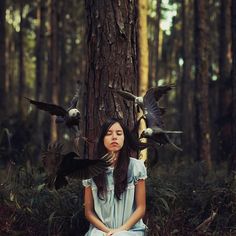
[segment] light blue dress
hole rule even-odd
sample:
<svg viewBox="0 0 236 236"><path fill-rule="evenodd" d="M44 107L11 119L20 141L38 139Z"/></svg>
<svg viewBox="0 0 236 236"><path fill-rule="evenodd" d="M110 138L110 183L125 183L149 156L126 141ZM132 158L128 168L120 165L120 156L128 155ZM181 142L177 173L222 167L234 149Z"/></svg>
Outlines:
<svg viewBox="0 0 236 236"><path fill-rule="evenodd" d="M83 180L83 185L86 187L91 187L94 203L94 210L99 219L109 228L117 228L124 224L131 215L132 215L136 208L135 203L135 185L139 179L147 179L147 173L146 168L142 160L138 160L130 157L130 161L128 169L128 185L126 190L121 196L121 200L117 200L114 194L113 167L108 167L110 168L106 171L107 177L107 194L105 200L102 200L97 197L97 189L96 185L92 179ZM115 236L144 236L147 228L141 219L128 231L122 231L118 233L112 234ZM104 232L99 230L91 224L89 230L84 236L103 236L106 234Z"/></svg>

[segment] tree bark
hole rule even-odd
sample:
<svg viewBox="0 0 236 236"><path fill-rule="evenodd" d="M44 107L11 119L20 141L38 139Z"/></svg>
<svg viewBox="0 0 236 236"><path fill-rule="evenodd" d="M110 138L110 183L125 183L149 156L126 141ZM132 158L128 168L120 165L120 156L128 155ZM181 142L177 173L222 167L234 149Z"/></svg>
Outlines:
<svg viewBox="0 0 236 236"><path fill-rule="evenodd" d="M108 117L114 117L123 118L125 124L132 128L136 117L133 103L125 101L117 94L113 93L111 89L120 89L128 91L137 95L137 47L136 20L137 16L136 7L136 1L100 0L102 1L86 0L87 19L88 29L87 35L88 49L88 73L86 83L87 92L86 113L86 136L94 141L97 137L100 126ZM93 158L94 150L94 145L89 145L89 158Z"/></svg>
<svg viewBox="0 0 236 236"><path fill-rule="evenodd" d="M36 32L37 37L36 42L36 75L35 94L35 99L37 100L41 100L42 91L43 87L43 83L45 75L44 72L45 67L44 63L45 55L44 55L46 47L45 43L46 43L44 34L46 31L46 24L45 26L46 20L46 11L47 13L46 4L46 0L39 0L38 4L39 4L37 11L37 17L39 24L37 28L37 34Z"/></svg>
<svg viewBox="0 0 236 236"><path fill-rule="evenodd" d="M230 151L232 143L228 140L232 140L232 125L230 120L226 119L226 117L230 116L231 111L230 106L232 95L232 90L230 85L231 61L230 55L231 41L231 8L230 10L231 4L231 0L221 0L220 24L219 35L219 78L218 107L218 118L219 122L218 129L220 133L218 136L218 152L221 159L226 159L230 155Z"/></svg>
<svg viewBox="0 0 236 236"><path fill-rule="evenodd" d="M183 149L185 155L190 155L195 157L195 152L193 147L195 142L194 139L195 135L194 124L194 118L193 116L194 112L192 87L191 71L192 59L191 61L192 56L191 40L190 42L191 37L192 21L192 10L193 5L191 0L182 0L182 43L183 41L182 50L182 55L184 63L183 66L183 71L181 83L181 90L180 94L181 104L181 129L183 130L182 141Z"/></svg>
<svg viewBox="0 0 236 236"><path fill-rule="evenodd" d="M57 1L55 0L51 0L50 3L50 26L49 31L50 33L49 52L48 76L47 81L48 85L47 87L48 91L49 101L55 104L58 104L58 54L57 27ZM55 121L55 117L51 117L50 126L50 141L52 142L56 141L58 137L57 128Z"/></svg>
<svg viewBox="0 0 236 236"><path fill-rule="evenodd" d="M139 76L139 96L144 96L146 92L148 89L148 68L149 70L148 62L149 54L148 50L147 29L147 0L139 0L138 3L138 52ZM144 160L148 159L147 158L147 151L145 148L144 150L140 152L140 157ZM141 133L144 128L145 130L146 126L146 125L144 121L142 120L140 124L140 128L139 132Z"/></svg>
<svg viewBox="0 0 236 236"><path fill-rule="evenodd" d="M0 64L0 76L1 74L0 81L0 114L4 114L5 117L6 115L6 100L7 96L6 87L6 21L5 17L6 7L6 0L1 0L0 3L0 47L0 59L1 57Z"/></svg>
<svg viewBox="0 0 236 236"><path fill-rule="evenodd" d="M154 84L158 85L158 81L159 75L158 77L159 69L159 39L160 27L161 11L161 4L162 0L157 0L156 13L156 24L155 37L154 35L155 41L155 77L152 82L151 85Z"/></svg>
<svg viewBox="0 0 236 236"><path fill-rule="evenodd" d="M24 55L24 40L23 33L24 29L23 26L24 24L23 11L24 4L21 0L20 2L20 22L19 41L19 78L18 97L18 110L20 114L20 115L22 119L25 115L25 108L23 104L23 98L25 91L25 74Z"/></svg>
<svg viewBox="0 0 236 236"><path fill-rule="evenodd" d="M232 24L232 54L233 58L232 63L232 75L231 73L232 79L232 86L233 90L232 103L233 117L232 121L233 127L232 152L231 157L230 168L231 173L236 174L232 171L236 171L236 2L234 1L232 1L232 9L231 7L232 16L231 20Z"/></svg>
<svg viewBox="0 0 236 236"><path fill-rule="evenodd" d="M195 22L195 69L196 67L195 76L196 85L195 92L195 97L197 117L196 128L197 138L199 150L199 156L201 160L204 160L208 169L211 169L211 154L210 150L211 140L209 119L208 88L209 79L208 76L208 48L207 46L208 42L207 36L208 28L207 30L206 10L207 8L205 0L194 0Z"/></svg>

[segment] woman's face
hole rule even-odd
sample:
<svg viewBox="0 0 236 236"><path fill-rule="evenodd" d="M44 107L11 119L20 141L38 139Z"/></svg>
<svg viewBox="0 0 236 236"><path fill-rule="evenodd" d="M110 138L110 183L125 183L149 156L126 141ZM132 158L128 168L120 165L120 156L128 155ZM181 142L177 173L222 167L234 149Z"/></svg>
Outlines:
<svg viewBox="0 0 236 236"><path fill-rule="evenodd" d="M119 152L122 147L124 143L124 134L123 130L121 126L118 122L116 122L109 128L104 138L104 145L109 152Z"/></svg>

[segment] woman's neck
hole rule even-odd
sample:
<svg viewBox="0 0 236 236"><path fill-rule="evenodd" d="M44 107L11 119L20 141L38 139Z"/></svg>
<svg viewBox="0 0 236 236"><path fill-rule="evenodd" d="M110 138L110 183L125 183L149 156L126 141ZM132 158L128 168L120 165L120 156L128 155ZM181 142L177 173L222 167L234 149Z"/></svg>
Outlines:
<svg viewBox="0 0 236 236"><path fill-rule="evenodd" d="M110 166L115 167L119 156L119 152L113 152L112 163L112 165Z"/></svg>

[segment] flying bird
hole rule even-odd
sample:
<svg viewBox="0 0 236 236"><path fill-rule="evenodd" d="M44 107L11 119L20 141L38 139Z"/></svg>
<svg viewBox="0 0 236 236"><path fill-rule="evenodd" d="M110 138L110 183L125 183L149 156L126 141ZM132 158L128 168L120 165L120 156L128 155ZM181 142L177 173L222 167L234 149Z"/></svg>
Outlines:
<svg viewBox="0 0 236 236"><path fill-rule="evenodd" d="M37 109L43 110L50 113L51 115L55 115L56 117L56 123L65 123L65 124L68 128L74 130L78 135L79 133L79 126L81 115L80 116L80 111L76 108L77 104L77 97L75 97L72 99L70 107L68 109L64 109L64 108L58 105L54 104L37 101L33 100L29 98L25 97L31 104L35 105Z"/></svg>
<svg viewBox="0 0 236 236"><path fill-rule="evenodd" d="M145 138L150 139L159 144L159 145L163 145L170 144L176 149L182 151L182 149L173 143L169 137L168 134L178 134L183 132L181 131L173 131L165 130L164 127L164 123L162 117L162 113L159 106L156 101L155 93L156 89L154 88L150 88L146 93L143 100L143 106L144 114L142 118L144 118L145 119L147 128L142 131L140 138Z"/></svg>
<svg viewBox="0 0 236 236"><path fill-rule="evenodd" d="M144 103L144 98L148 91L146 93L144 96L137 96L129 92L121 90L112 90L121 96L125 99L129 101L133 101L137 107L140 107L144 112L144 108L143 101ZM164 95L168 93L174 86L175 85L171 84L170 85L166 85L155 87L157 88L152 88L153 92L154 90L154 95L153 93L156 102L159 102L160 98ZM161 107L159 107L161 114L164 114L165 112L165 108Z"/></svg>
<svg viewBox="0 0 236 236"><path fill-rule="evenodd" d="M105 171L111 164L113 153L108 153L99 159L94 160L84 159L78 159L79 156L74 152L70 152L62 155L63 149L63 144L57 143L49 144L47 150L43 152L41 156L43 165L46 173L48 177L47 182L48 187L58 189L68 184L66 177L77 179L86 179L91 178Z"/></svg>

